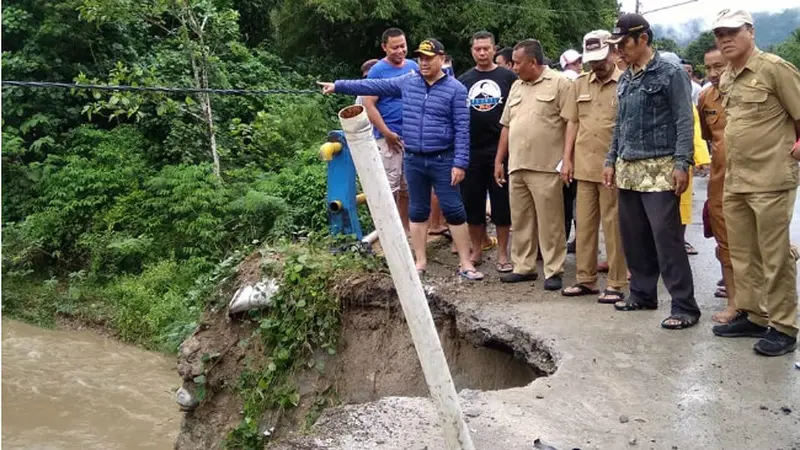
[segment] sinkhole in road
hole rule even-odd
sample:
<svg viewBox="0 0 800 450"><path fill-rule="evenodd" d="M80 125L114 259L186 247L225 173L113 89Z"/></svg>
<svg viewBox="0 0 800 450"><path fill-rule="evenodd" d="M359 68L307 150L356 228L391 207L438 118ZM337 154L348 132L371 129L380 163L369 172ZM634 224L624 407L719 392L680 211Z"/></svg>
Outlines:
<svg viewBox="0 0 800 450"><path fill-rule="evenodd" d="M365 403L389 396L426 397L429 393L408 327L399 308L350 307L344 313L341 345L337 357L335 381L337 394L344 403ZM554 370L551 355L531 342L508 342L486 332L478 333L474 330L465 330L466 325L459 326L453 314L431 306L441 343L457 390L466 389L485 391L500 390L525 386L541 376L546 376Z"/></svg>

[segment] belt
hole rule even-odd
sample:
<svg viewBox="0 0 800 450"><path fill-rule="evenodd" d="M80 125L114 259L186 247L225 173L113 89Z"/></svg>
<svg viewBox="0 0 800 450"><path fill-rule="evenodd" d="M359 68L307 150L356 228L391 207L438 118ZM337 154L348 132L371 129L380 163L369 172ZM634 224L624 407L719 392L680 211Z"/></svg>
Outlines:
<svg viewBox="0 0 800 450"><path fill-rule="evenodd" d="M424 156L438 156L447 153L453 153L455 149L449 148L441 150L431 151L419 151L413 150L406 148L404 152L415 155Z"/></svg>

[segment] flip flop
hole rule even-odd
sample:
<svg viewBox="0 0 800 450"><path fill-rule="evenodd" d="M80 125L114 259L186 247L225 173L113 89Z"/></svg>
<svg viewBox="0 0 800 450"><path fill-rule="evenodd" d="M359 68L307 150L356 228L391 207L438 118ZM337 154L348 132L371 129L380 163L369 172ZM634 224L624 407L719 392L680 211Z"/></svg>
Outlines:
<svg viewBox="0 0 800 450"><path fill-rule="evenodd" d="M469 269L467 270L459 270L459 275L463 278L472 281L478 281L483 280L484 274L474 269Z"/></svg>
<svg viewBox="0 0 800 450"><path fill-rule="evenodd" d="M661 322L661 326L666 329L675 330L685 329L697 324L699 321L699 317L686 315L687 314L672 314ZM667 324L666 322L672 320L678 321L678 324Z"/></svg>
<svg viewBox="0 0 800 450"><path fill-rule="evenodd" d="M605 289L603 292L602 296L598 298L598 303L605 304L614 304L624 301L625 297L624 292Z"/></svg>
<svg viewBox="0 0 800 450"><path fill-rule="evenodd" d="M513 271L513 267L512 263L508 262L504 263L499 263L499 262L495 265L497 272L502 273L509 273Z"/></svg>
<svg viewBox="0 0 800 450"><path fill-rule="evenodd" d="M699 253L692 245L687 242L685 242L685 246L686 252L688 255L696 255Z"/></svg>
<svg viewBox="0 0 800 450"><path fill-rule="evenodd" d="M588 286L581 284L576 284L561 290L562 296L569 297L576 297L590 295L596 295L600 293L600 291L596 289L589 288Z"/></svg>
<svg viewBox="0 0 800 450"><path fill-rule="evenodd" d="M495 237L490 237L490 244L483 246L481 250L486 251L490 250L496 246L497 246L498 242L497 238Z"/></svg>
<svg viewBox="0 0 800 450"><path fill-rule="evenodd" d="M727 291L725 287L720 287L715 291L714 296L714 297L719 298L728 298L728 296Z"/></svg>

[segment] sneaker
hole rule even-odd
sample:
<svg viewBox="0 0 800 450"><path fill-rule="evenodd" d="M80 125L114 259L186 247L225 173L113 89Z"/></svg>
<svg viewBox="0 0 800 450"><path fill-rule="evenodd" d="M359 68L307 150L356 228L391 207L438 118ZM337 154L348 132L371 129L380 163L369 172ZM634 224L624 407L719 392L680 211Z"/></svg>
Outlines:
<svg viewBox="0 0 800 450"><path fill-rule="evenodd" d="M515 273L511 273L501 276L500 281L506 283L514 283L530 281L534 281L538 279L538 272L530 272L532 273L523 274Z"/></svg>
<svg viewBox="0 0 800 450"><path fill-rule="evenodd" d="M751 337L762 338L767 334L768 328L756 324L748 320L746 313L740 311L729 323L715 326L711 329L716 336L723 337Z"/></svg>
<svg viewBox="0 0 800 450"><path fill-rule="evenodd" d="M756 352L762 355L769 356L780 356L795 351L797 347L797 339L774 329L775 328L769 328L769 330L764 337L757 342L753 347Z"/></svg>
<svg viewBox="0 0 800 450"><path fill-rule="evenodd" d="M544 283L544 289L550 291L562 290L563 284L561 275L555 275L546 279Z"/></svg>

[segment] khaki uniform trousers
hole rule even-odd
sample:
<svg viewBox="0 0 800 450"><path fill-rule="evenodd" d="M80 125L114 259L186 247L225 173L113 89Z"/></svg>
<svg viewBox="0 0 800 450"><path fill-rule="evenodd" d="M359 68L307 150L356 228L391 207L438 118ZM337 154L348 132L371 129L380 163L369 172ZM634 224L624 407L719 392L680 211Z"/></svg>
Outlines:
<svg viewBox="0 0 800 450"><path fill-rule="evenodd" d="M608 279L608 285L615 288L620 289L627 285L627 267L620 234L617 191L606 188L600 183L585 181L577 181L576 248L577 280L579 284L595 284L598 278L597 263L599 240L599 228L601 221L604 234L607 257L609 266Z"/></svg>
<svg viewBox="0 0 800 450"><path fill-rule="evenodd" d="M722 177L714 177L713 172L708 183L707 195L709 218L712 233L717 244L716 251L716 256L720 263L722 270L722 274L727 294L729 300L734 301L736 297L735 278L729 249L728 234L723 209L724 173L724 167L722 167ZM712 162L712 173L715 169L716 157Z"/></svg>
<svg viewBox="0 0 800 450"><path fill-rule="evenodd" d="M790 336L796 336L798 332L797 321L796 263L790 248L790 224L796 196L796 188L785 191L754 193L733 193L726 191L723 197L723 207L728 236L731 261L733 266L737 308L747 313L749 321L762 326L769 326Z"/></svg>
<svg viewBox="0 0 800 450"><path fill-rule="evenodd" d="M515 273L524 274L535 272L538 249L541 247L545 279L562 274L567 253L564 223L563 184L559 174L555 173L526 170L516 170L509 175L509 192L512 224L513 228L511 256Z"/></svg>

